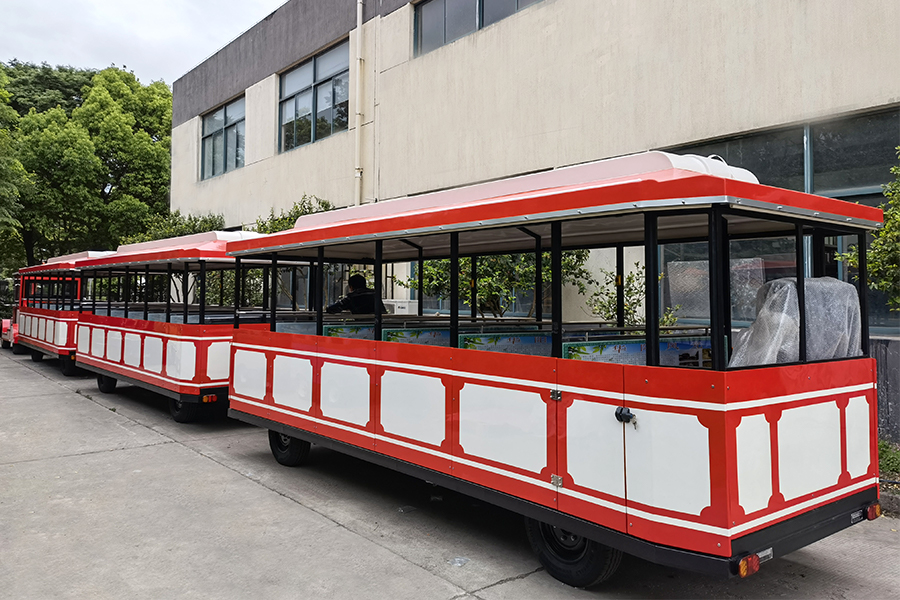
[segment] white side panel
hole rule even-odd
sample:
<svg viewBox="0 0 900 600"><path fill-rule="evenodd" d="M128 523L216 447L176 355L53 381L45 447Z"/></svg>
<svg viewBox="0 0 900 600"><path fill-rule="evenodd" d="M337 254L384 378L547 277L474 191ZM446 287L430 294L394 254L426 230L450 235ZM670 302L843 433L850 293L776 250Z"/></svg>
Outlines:
<svg viewBox="0 0 900 600"><path fill-rule="evenodd" d="M110 330L107 336L107 358L111 361L118 362L121 360L122 350L122 332Z"/></svg>
<svg viewBox="0 0 900 600"><path fill-rule="evenodd" d="M101 328L93 328L92 332L91 355L98 358L104 358L105 338L105 330Z"/></svg>
<svg viewBox="0 0 900 600"><path fill-rule="evenodd" d="M61 346L65 346L67 342L68 328L68 323L60 321L61 322L56 323L55 332L56 345Z"/></svg>
<svg viewBox="0 0 900 600"><path fill-rule="evenodd" d="M274 361L273 388L274 403L305 411L310 410L312 402L313 368L311 362L307 359L282 356L275 356Z"/></svg>
<svg viewBox="0 0 900 600"><path fill-rule="evenodd" d="M779 465L780 489L787 501L836 484L841 472L840 425L840 413L835 401L785 410L778 424Z"/></svg>
<svg viewBox="0 0 900 600"><path fill-rule="evenodd" d="M321 378L321 409L324 416L363 426L369 421L370 380L367 368L330 363L326 363L322 365Z"/></svg>
<svg viewBox="0 0 900 600"><path fill-rule="evenodd" d="M35 337L40 340L46 341L47 320L44 318L40 318L38 322L38 329L37 334Z"/></svg>
<svg viewBox="0 0 900 600"><path fill-rule="evenodd" d="M446 428L446 389L440 378L392 371L386 371L382 377L381 384L381 423L386 432L438 446L444 441Z"/></svg>
<svg viewBox="0 0 900 600"><path fill-rule="evenodd" d="M46 326L43 339L49 343L54 343L54 337L55 321L48 319L46 322Z"/></svg>
<svg viewBox="0 0 900 600"><path fill-rule="evenodd" d="M540 472L547 465L547 439L546 406L539 393L513 390L467 383L461 390L459 400L459 415L460 423L459 442L466 453L508 464L533 472Z"/></svg>
<svg viewBox="0 0 900 600"><path fill-rule="evenodd" d="M233 386L236 393L255 399L263 399L265 395L267 367L265 353L242 350L235 351Z"/></svg>
<svg viewBox="0 0 900 600"><path fill-rule="evenodd" d="M38 338L39 332L39 319L35 317L32 317L31 320L30 337L34 338Z"/></svg>
<svg viewBox="0 0 900 600"><path fill-rule="evenodd" d="M90 345L90 327L83 325L79 325L77 331L77 353L86 355L89 353Z"/></svg>
<svg viewBox="0 0 900 600"><path fill-rule="evenodd" d="M626 448L626 479L628 500L670 510L697 515L711 503L709 460L709 431L701 424L696 416L636 409L637 429L630 424L625 426Z"/></svg>
<svg viewBox="0 0 900 600"><path fill-rule="evenodd" d="M623 425L615 417L615 407L576 399L567 412L566 448L568 461L568 471L578 485L623 498L625 497L624 448L624 436Z"/></svg>
<svg viewBox="0 0 900 600"><path fill-rule="evenodd" d="M25 325L27 316L23 315L19 315L18 322L18 328L20 332L24 332L26 329Z"/></svg>
<svg viewBox="0 0 900 600"><path fill-rule="evenodd" d="M185 341L168 340L167 345L166 368L167 375L176 379L191 380L194 378L196 370L196 349L193 342Z"/></svg>
<svg viewBox="0 0 900 600"><path fill-rule="evenodd" d="M143 359L144 369L151 372L160 373L162 369L162 350L163 346L161 338L149 336L146 336L144 340L144 350Z"/></svg>
<svg viewBox="0 0 900 600"><path fill-rule="evenodd" d="M738 493L739 503L747 514L766 508L772 493L771 474L771 456L770 427L764 415L755 415L742 418L736 432L738 484Z"/></svg>
<svg viewBox="0 0 900 600"><path fill-rule="evenodd" d="M124 362L128 365L136 367L140 367L141 353L141 338L138 334L125 333L125 343Z"/></svg>
<svg viewBox="0 0 900 600"><path fill-rule="evenodd" d="M857 477L865 474L868 470L871 461L870 444L870 422L869 405L864 396L850 398L846 411L847 455L847 468L851 477Z"/></svg>
<svg viewBox="0 0 900 600"><path fill-rule="evenodd" d="M209 345L207 356L207 376L212 380L221 380L228 379L230 372L230 342L216 342Z"/></svg>

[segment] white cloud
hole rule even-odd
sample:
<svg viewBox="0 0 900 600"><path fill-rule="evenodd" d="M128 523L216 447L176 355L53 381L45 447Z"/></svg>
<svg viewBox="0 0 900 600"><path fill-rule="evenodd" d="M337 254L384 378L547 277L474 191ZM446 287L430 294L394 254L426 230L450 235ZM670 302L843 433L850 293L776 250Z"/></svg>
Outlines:
<svg viewBox="0 0 900 600"><path fill-rule="evenodd" d="M171 86L174 81L283 4L283 0L3 0L0 21L0 62L15 58L26 62L62 64L83 68L105 68L111 64L131 70L144 84L161 79Z"/></svg>

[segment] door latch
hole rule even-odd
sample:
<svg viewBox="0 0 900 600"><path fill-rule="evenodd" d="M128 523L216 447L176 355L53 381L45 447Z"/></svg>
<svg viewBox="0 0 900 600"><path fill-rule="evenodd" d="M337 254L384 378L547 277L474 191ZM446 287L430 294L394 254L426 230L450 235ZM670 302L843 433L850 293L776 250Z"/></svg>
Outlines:
<svg viewBox="0 0 900 600"><path fill-rule="evenodd" d="M631 423L637 430L637 418L628 408L620 406L616 408L615 415L616 419L620 422L625 423Z"/></svg>

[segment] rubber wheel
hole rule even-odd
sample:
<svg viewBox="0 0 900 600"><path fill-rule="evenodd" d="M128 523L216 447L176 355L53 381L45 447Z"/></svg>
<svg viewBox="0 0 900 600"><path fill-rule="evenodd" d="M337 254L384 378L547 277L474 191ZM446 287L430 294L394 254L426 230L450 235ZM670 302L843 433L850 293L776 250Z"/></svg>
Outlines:
<svg viewBox="0 0 900 600"><path fill-rule="evenodd" d="M202 408L200 404L195 402L186 402L170 398L169 403L170 413L175 421L181 423L187 423L195 421L200 414Z"/></svg>
<svg viewBox="0 0 900 600"><path fill-rule="evenodd" d="M62 374L67 377L74 376L77 372L77 367L73 356L61 356L59 360Z"/></svg>
<svg viewBox="0 0 900 600"><path fill-rule="evenodd" d="M10 342L6 340L2 340L1 342L0 340L0 347L1 345L3 349L9 349L11 348L11 344Z"/></svg>
<svg viewBox="0 0 900 600"><path fill-rule="evenodd" d="M45 355L41 352L36 350L31 350L31 359L32 361L37 363L42 361Z"/></svg>
<svg viewBox="0 0 900 600"><path fill-rule="evenodd" d="M529 541L539 561L551 576L564 583L579 588L589 588L610 578L620 565L622 555L621 551L567 531L526 517L525 525Z"/></svg>
<svg viewBox="0 0 900 600"><path fill-rule="evenodd" d="M116 387L117 381L116 379L105 375L97 374L97 382L99 390L104 393L113 393Z"/></svg>
<svg viewBox="0 0 900 600"><path fill-rule="evenodd" d="M29 350L19 344L13 344L12 349L14 355L23 355L27 353L28 351Z"/></svg>
<svg viewBox="0 0 900 600"><path fill-rule="evenodd" d="M297 466L305 462L309 454L311 445L308 441L301 440L269 429L268 435L271 450L278 463L290 467Z"/></svg>

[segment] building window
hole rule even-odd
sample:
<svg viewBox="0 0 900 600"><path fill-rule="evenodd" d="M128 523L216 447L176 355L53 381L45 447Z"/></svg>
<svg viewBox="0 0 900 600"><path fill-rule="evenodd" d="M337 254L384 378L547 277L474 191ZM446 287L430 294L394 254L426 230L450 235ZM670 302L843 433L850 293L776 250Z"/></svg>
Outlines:
<svg viewBox="0 0 900 600"><path fill-rule="evenodd" d="M245 126L245 99L241 98L204 116L202 123L202 166L201 179L207 179L244 166Z"/></svg>
<svg viewBox="0 0 900 600"><path fill-rule="evenodd" d="M416 50L418 55L424 54L477 30L490 25L540 0L430 0L416 6Z"/></svg>
<svg viewBox="0 0 900 600"><path fill-rule="evenodd" d="M316 141L348 128L349 90L349 43L345 42L306 62L281 76L280 108L280 151L284 151Z"/></svg>

